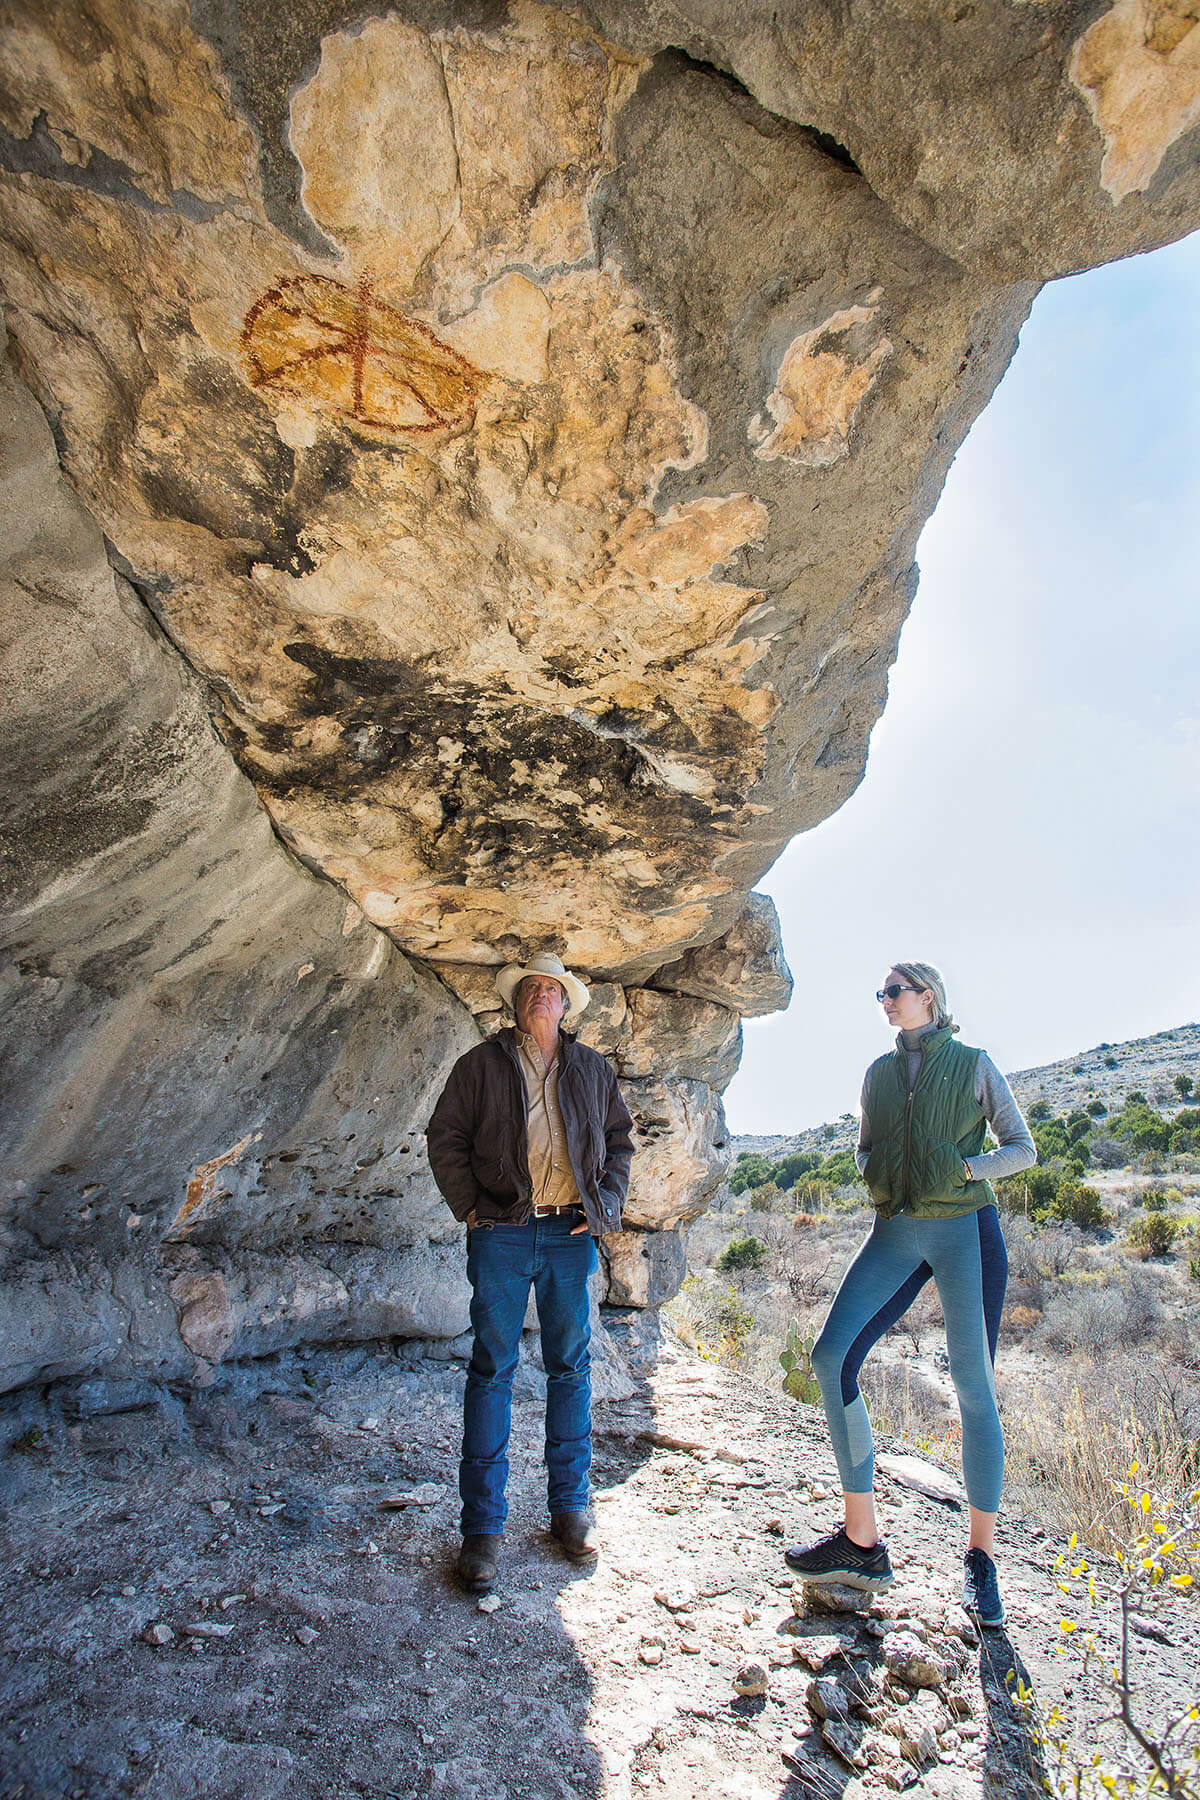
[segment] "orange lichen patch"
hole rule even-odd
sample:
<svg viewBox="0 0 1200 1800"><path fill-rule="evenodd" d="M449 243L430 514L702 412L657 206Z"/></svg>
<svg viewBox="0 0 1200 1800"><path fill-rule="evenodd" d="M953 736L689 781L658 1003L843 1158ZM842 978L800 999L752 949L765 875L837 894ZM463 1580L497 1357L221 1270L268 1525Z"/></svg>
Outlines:
<svg viewBox="0 0 1200 1800"><path fill-rule="evenodd" d="M487 378L428 329L376 297L367 275L353 288L325 276L303 275L286 279L267 291L246 315L241 344L253 386L274 391L316 412L330 412L370 431L399 436L460 428L468 424Z"/></svg>
<svg viewBox="0 0 1200 1800"><path fill-rule="evenodd" d="M786 352L768 406L777 428L756 447L756 455L764 461L786 456L816 468L829 467L848 454L850 432L862 404L893 347L885 337L859 363L828 348L817 348L824 340L843 335L858 326L870 326L875 316L874 306L858 305L839 311L817 327L795 339Z"/></svg>
<svg viewBox="0 0 1200 1800"><path fill-rule="evenodd" d="M740 493L721 498L703 498L675 506L657 519L647 507L634 510L624 529L622 546L617 557L618 566L644 578L653 586L678 585L705 577L748 543L764 539L770 518L765 504L747 494Z"/></svg>
<svg viewBox="0 0 1200 1800"><path fill-rule="evenodd" d="M256 1134L247 1134L243 1139L219 1156L206 1163L197 1166L188 1182L185 1198L169 1228L167 1236L172 1238L184 1236L206 1209L213 1196L216 1175L223 1168L237 1161L254 1139Z"/></svg>
<svg viewBox="0 0 1200 1800"><path fill-rule="evenodd" d="M1106 142L1100 170L1100 182L1115 201L1148 187L1170 145L1200 121L1200 33L1196 0L1121 0L1091 26L1075 44L1069 63L1070 78L1082 93Z"/></svg>
<svg viewBox="0 0 1200 1800"><path fill-rule="evenodd" d="M893 348L884 337L861 363L830 349L816 349L826 338L839 337L857 326L869 326L874 318L874 306L848 306L812 331L805 331L789 345L767 405L776 428L753 452L766 462L785 454L813 468L828 468L849 453L849 435L865 399Z"/></svg>

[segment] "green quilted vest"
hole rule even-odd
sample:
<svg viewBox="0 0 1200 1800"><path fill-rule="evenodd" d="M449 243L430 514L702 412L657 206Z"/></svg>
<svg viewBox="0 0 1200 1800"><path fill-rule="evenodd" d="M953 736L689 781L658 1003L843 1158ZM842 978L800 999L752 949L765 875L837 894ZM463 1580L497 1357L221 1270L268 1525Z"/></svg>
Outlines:
<svg viewBox="0 0 1200 1800"><path fill-rule="evenodd" d="M887 1218L902 1212L924 1218L963 1216L994 1202L994 1190L986 1180L967 1181L962 1160L982 1153L987 1121L973 1090L979 1050L956 1042L951 1027L942 1027L921 1039L922 1060L914 1088L909 1092L906 1054L901 1046L872 1064L868 1077L868 1125L871 1147L863 1178L878 1212Z"/></svg>

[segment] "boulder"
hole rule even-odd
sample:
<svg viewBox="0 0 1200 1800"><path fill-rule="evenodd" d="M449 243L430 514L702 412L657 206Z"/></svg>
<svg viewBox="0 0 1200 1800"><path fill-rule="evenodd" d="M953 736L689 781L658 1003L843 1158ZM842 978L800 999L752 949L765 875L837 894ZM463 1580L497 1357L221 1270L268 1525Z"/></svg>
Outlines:
<svg viewBox="0 0 1200 1800"><path fill-rule="evenodd" d="M615 1307L658 1307L678 1292L687 1270L686 1234L677 1230L649 1231L630 1229L600 1239L608 1270L607 1302Z"/></svg>
<svg viewBox="0 0 1200 1800"><path fill-rule="evenodd" d="M792 993L792 977L784 958L777 910L769 896L751 893L736 921L720 939L688 951L682 958L657 970L653 980L656 987L731 1008L743 1016L756 1016L786 1009Z"/></svg>
<svg viewBox="0 0 1200 1800"><path fill-rule="evenodd" d="M631 989L626 1029L617 1048L617 1066L622 1076L648 1077L667 1067L679 1076L705 1083L720 1093L736 1073L741 1053L741 1023L736 1011L679 994L663 993L651 988Z"/></svg>

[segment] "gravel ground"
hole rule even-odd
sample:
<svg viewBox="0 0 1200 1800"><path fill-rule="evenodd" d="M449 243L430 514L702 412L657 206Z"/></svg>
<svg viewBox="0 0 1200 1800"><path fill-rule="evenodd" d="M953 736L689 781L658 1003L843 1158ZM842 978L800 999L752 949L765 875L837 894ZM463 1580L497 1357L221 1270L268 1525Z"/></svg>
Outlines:
<svg viewBox="0 0 1200 1800"><path fill-rule="evenodd" d="M134 1393L135 1410L87 1415L94 1391L25 1400L9 1415L2 1481L0 1799L331 1800L335 1797L655 1797L772 1800L896 1791L949 1797L1043 1792L1041 1754L1015 1682L1062 1706L1078 1743L1113 1742L1106 1701L1058 1624L1063 1601L1046 1572L1060 1546L1023 1521L1008 1521L999 1554L1011 1622L979 1642L956 1608L965 1519L959 1508L886 1477L880 1491L898 1581L870 1612L819 1614L785 1571L782 1546L831 1525L833 1469L820 1415L664 1342L631 1400L598 1406L594 1482L605 1551L593 1572L565 1563L545 1531L537 1370L522 1373L515 1416L510 1519L493 1611L458 1591L453 1575L462 1365L362 1349L228 1372L224 1386L188 1396ZM1138 1676L1153 1704L1184 1706L1200 1663L1196 1608L1179 1599L1168 1630L1137 1639Z"/></svg>

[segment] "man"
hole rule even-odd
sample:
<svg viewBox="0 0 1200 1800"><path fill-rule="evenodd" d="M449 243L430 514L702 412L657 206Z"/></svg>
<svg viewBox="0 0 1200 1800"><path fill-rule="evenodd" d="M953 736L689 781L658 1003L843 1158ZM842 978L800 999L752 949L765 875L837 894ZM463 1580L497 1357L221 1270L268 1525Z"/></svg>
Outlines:
<svg viewBox="0 0 1200 1800"><path fill-rule="evenodd" d="M589 989L551 954L501 969L495 985L516 1021L457 1060L426 1132L429 1158L436 1182L455 1216L467 1224L473 1350L467 1378L460 1480L462 1541L457 1570L468 1591L484 1593L493 1587L505 1518L512 1388L531 1283L534 1289L547 1382L545 1442L551 1532L569 1557L582 1562L599 1549L590 1508L591 1418L588 1279L598 1265L594 1237L619 1230L632 1152L632 1122L609 1062L561 1028L583 1014Z"/></svg>

